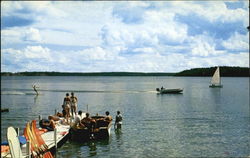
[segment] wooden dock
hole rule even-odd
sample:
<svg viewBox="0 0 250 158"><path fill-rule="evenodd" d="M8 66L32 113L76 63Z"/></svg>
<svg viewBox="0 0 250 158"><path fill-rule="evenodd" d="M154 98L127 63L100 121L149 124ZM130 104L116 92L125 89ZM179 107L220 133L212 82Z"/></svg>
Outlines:
<svg viewBox="0 0 250 158"><path fill-rule="evenodd" d="M48 147L50 151L55 152L55 149L59 148L68 140L69 136L69 132L70 126L68 125L60 125L58 126L57 124L55 131L50 131L45 133L41 135L43 139Z"/></svg>

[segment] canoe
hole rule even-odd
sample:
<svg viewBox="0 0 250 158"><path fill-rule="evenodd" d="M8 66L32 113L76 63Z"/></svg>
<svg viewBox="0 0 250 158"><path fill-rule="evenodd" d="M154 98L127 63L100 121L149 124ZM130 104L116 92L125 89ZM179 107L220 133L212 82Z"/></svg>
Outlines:
<svg viewBox="0 0 250 158"><path fill-rule="evenodd" d="M82 142L86 142L92 140L100 140L104 139L109 138L111 131L111 129L112 121L108 122L109 121L104 121L104 116L93 116L92 119L96 120L96 123L94 128L92 129L88 129L87 127L83 128L78 128L80 127L73 128L73 126L70 130L70 139L73 141Z"/></svg>
<svg viewBox="0 0 250 158"><path fill-rule="evenodd" d="M155 90L161 94L166 94L170 93L171 94L176 94L184 92L182 91L184 90L179 88L175 89L164 89L166 88L160 89L158 88Z"/></svg>

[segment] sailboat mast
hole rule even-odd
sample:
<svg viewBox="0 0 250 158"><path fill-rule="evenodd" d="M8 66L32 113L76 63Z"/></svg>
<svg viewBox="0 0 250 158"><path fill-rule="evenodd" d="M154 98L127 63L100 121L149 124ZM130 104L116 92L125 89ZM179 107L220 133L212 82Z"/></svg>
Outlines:
<svg viewBox="0 0 250 158"><path fill-rule="evenodd" d="M219 76L220 76L219 79L220 79L219 82L221 85L221 79L220 72L220 68L218 66Z"/></svg>

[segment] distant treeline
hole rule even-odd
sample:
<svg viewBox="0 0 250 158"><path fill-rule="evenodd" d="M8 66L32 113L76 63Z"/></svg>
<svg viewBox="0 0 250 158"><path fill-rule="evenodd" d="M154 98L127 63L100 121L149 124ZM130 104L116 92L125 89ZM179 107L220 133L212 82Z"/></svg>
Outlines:
<svg viewBox="0 0 250 158"><path fill-rule="evenodd" d="M185 70L181 72L175 73L154 73L134 72L91 72L87 73L73 72L19 72L15 73L7 72L1 72L1 76L212 76L216 69L216 67L211 67L209 68L196 68L188 70ZM221 67L220 68L220 72L221 76L228 77L250 77L250 69L246 67L233 67L223 66Z"/></svg>
<svg viewBox="0 0 250 158"><path fill-rule="evenodd" d="M1 76L174 76L175 73L152 73L134 72L92 72L88 73L70 72L19 72L15 73L7 72L3 72L2 71Z"/></svg>
<svg viewBox="0 0 250 158"><path fill-rule="evenodd" d="M233 67L224 66L220 67L220 76L229 77L250 77L250 68L246 67ZM175 76L212 76L215 71L217 67L212 67L208 68L196 68L188 70L185 70L181 72L175 74Z"/></svg>

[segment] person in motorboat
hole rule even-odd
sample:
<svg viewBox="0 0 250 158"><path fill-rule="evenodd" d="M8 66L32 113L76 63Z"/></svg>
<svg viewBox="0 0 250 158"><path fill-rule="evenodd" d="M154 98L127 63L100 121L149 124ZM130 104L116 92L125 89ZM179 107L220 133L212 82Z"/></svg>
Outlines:
<svg viewBox="0 0 250 158"><path fill-rule="evenodd" d="M75 128L79 127L82 119L83 119L82 116L82 112L83 111L79 110L77 115L76 115L74 119L74 123L73 127Z"/></svg>
<svg viewBox="0 0 250 158"><path fill-rule="evenodd" d="M165 88L162 86L161 89L162 90Z"/></svg>
<svg viewBox="0 0 250 158"><path fill-rule="evenodd" d="M104 120L108 122L112 121L112 117L108 114L110 114L109 111L107 111L105 112L106 116L104 119Z"/></svg>
<svg viewBox="0 0 250 158"><path fill-rule="evenodd" d="M92 131L95 125L96 121L95 120L91 118L89 113L86 113L86 117L85 117L81 120L79 124L80 124L80 127L85 128L86 127L90 130Z"/></svg>
<svg viewBox="0 0 250 158"><path fill-rule="evenodd" d="M122 114L121 116L120 111L117 111L117 113L114 126L115 129L121 129L122 121Z"/></svg>
<svg viewBox="0 0 250 158"><path fill-rule="evenodd" d="M71 114L73 117L75 113L76 116L77 106L77 100L78 102L76 95L75 97L73 92L71 92L70 102L71 104L70 103L71 107Z"/></svg>

